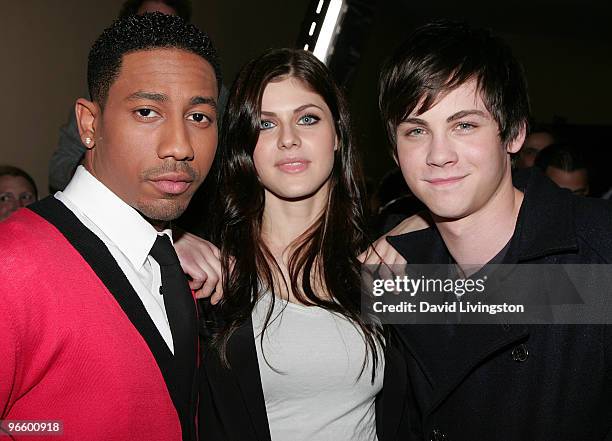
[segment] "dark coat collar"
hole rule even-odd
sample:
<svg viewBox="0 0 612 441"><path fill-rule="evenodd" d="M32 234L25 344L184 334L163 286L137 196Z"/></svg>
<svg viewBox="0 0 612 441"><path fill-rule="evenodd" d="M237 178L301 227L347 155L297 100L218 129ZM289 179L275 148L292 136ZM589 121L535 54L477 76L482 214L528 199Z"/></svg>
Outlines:
<svg viewBox="0 0 612 441"><path fill-rule="evenodd" d="M513 177L513 185L525 194L519 214L516 228L504 263L526 261L559 252L577 250L578 243L573 221L574 207L571 192L559 188L540 172L534 169L516 171ZM450 255L437 229L432 227L427 229L401 235L387 237L387 241L410 263L450 263Z"/></svg>
<svg viewBox="0 0 612 441"><path fill-rule="evenodd" d="M406 325L397 327L407 348L419 365L431 385L433 391L424 413L431 413L474 368L491 354L517 343L529 335L529 328L524 325L503 326L453 325ZM535 169L517 172L513 177L513 184L525 194L518 218L517 226L503 263L515 263L527 261L559 252L576 250L578 241L573 222L573 203L571 193L560 189ZM451 263L451 257L437 229L428 229L387 238L388 242L411 264ZM455 367L449 372L448 365Z"/></svg>

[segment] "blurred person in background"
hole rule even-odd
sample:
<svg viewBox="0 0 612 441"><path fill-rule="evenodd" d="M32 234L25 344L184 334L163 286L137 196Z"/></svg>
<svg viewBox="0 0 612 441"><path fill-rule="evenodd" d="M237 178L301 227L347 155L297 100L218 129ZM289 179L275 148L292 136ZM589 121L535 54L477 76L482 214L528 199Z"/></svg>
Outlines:
<svg viewBox="0 0 612 441"><path fill-rule="evenodd" d="M8 165L0 165L0 221L5 219L15 211L20 208L28 205L37 200L38 194L36 185L32 177L20 168Z"/></svg>
<svg viewBox="0 0 612 441"><path fill-rule="evenodd" d="M589 196L589 172L584 158L580 151L571 144L553 144L545 148L538 154L534 165L542 170L544 174L556 183L559 187L568 189L578 195L585 196Z"/></svg>
<svg viewBox="0 0 612 441"><path fill-rule="evenodd" d="M526 138L520 150L517 155L517 160L516 164L518 168L524 168L533 167L536 158L539 152L548 146L556 142L555 137L549 130L536 128L531 130L531 133Z"/></svg>
<svg viewBox="0 0 612 441"><path fill-rule="evenodd" d="M177 15L187 22L191 22L192 11L191 0L126 0L122 6L118 18L124 18L131 15L140 15L145 13L158 12L168 15Z"/></svg>

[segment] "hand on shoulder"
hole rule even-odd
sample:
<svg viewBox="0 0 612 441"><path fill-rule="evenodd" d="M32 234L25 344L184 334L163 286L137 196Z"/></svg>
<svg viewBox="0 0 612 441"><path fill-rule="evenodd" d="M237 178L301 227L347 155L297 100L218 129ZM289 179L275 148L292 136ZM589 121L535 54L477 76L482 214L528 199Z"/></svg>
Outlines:
<svg viewBox="0 0 612 441"><path fill-rule="evenodd" d="M223 297L222 286L222 273L220 257L220 250L213 244L193 234L180 230L174 230L175 237L174 246L178 256L182 269L190 278L189 285L198 299L211 297L211 304L217 304Z"/></svg>
<svg viewBox="0 0 612 441"><path fill-rule="evenodd" d="M421 212L405 219L392 229L379 238L364 251L358 258L363 264L377 264L384 263L388 265L401 264L406 264L405 259L385 240L389 236L395 236L424 229L428 228L432 222L427 212Z"/></svg>

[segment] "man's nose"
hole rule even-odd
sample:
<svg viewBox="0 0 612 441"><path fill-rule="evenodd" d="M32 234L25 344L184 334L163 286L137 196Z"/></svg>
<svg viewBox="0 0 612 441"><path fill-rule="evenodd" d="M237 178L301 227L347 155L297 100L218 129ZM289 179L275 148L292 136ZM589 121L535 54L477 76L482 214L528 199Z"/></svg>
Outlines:
<svg viewBox="0 0 612 441"><path fill-rule="evenodd" d="M427 164L430 165L440 167L453 163L457 161L457 153L449 141L442 135L434 135L431 142L427 157Z"/></svg>
<svg viewBox="0 0 612 441"><path fill-rule="evenodd" d="M3 210L9 214L17 210L20 206L19 202L15 196L10 193L1 195L0 203L2 206Z"/></svg>
<svg viewBox="0 0 612 441"><path fill-rule="evenodd" d="M193 160L194 156L194 152L188 132L186 122L183 118L176 117L166 122L162 139L158 148L158 155L161 159L172 158L178 161L182 161Z"/></svg>

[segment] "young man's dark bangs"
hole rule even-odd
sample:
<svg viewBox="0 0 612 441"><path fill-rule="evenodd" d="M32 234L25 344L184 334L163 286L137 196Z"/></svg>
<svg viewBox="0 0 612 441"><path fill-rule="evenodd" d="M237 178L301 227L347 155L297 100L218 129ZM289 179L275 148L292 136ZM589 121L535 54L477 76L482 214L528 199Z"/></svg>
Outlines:
<svg viewBox="0 0 612 441"><path fill-rule="evenodd" d="M387 96L396 96L391 101L387 109L388 120L387 124L390 139L395 142L395 129L414 112L417 116L426 112L434 106L438 100L469 80L476 78L479 91L481 82L478 73L462 67L442 70L435 72L428 72L420 71L411 73L407 78L398 79L396 83L402 84L401 90L388 89ZM483 95L483 100L486 101Z"/></svg>

